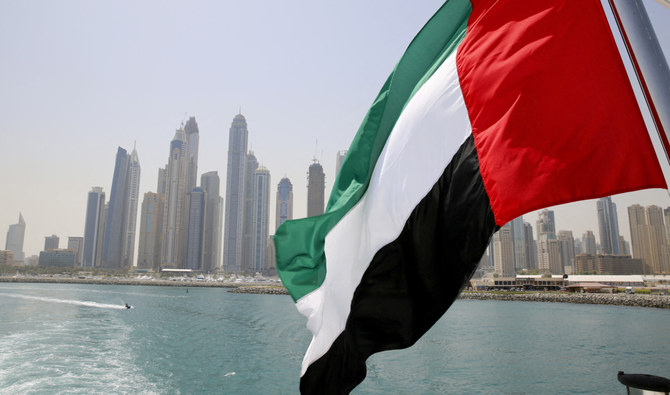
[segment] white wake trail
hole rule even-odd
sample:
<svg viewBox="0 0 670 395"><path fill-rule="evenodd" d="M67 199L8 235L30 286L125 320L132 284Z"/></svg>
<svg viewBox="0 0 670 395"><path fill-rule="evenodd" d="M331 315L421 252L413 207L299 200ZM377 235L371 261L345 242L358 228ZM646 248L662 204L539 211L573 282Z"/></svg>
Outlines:
<svg viewBox="0 0 670 395"><path fill-rule="evenodd" d="M18 295L6 293L0 293L0 296L4 296L22 299L35 300L47 302L76 305L82 306L102 308L111 309L126 309L126 307L122 305L111 304L107 304L89 301L70 300L36 296L24 295Z"/></svg>

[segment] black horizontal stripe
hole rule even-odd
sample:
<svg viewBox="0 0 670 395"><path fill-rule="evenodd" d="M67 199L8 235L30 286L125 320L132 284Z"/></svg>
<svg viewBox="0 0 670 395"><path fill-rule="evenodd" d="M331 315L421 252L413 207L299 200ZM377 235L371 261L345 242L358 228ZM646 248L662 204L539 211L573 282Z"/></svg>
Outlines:
<svg viewBox="0 0 670 395"><path fill-rule="evenodd" d="M366 377L366 359L374 353L386 350L406 348L412 345L445 313L473 274L493 232L497 230L490 204L480 175L477 155L471 135L461 146L434 186L412 212L398 238L377 252L354 293L350 312L344 331L334 342L327 353L312 364L301 378L301 393L348 393Z"/></svg>

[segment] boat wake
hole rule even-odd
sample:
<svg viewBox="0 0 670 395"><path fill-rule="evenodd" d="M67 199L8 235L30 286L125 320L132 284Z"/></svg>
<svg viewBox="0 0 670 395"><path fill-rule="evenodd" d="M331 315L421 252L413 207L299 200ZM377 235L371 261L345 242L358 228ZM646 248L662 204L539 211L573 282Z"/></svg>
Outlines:
<svg viewBox="0 0 670 395"><path fill-rule="evenodd" d="M1 296L4 296L22 299L33 300L56 303L76 305L81 306L101 308L112 309L126 309L125 305L107 304L90 301L70 300L36 296L24 295L20 295L4 293L0 293Z"/></svg>

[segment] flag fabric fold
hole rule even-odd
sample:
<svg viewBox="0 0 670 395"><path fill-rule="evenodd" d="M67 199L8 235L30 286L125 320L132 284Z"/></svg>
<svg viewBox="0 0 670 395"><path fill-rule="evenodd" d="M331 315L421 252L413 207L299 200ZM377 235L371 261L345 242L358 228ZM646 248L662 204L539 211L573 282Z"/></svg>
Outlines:
<svg viewBox="0 0 670 395"><path fill-rule="evenodd" d="M387 80L364 119L344 161L323 215L284 223L275 234L277 266L281 278L314 336L303 361L300 390L306 393L347 393L363 380L366 374L365 361L372 353L411 346L443 315L472 275L492 235L498 227L524 213L546 206L644 188L666 187L653 147L599 1L453 0L447 1L418 33Z"/></svg>

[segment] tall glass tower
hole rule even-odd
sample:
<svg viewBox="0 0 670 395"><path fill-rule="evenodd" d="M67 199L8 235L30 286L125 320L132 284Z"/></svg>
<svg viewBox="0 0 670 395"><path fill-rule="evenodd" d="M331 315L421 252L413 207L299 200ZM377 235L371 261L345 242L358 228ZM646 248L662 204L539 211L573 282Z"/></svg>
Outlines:
<svg viewBox="0 0 670 395"><path fill-rule="evenodd" d="M102 255L102 266L109 268L118 268L132 265L134 256L134 246L139 188L140 168L139 161L135 148L130 156L125 149L118 147L108 209L106 217Z"/></svg>
<svg viewBox="0 0 670 395"><path fill-rule="evenodd" d="M245 180L245 165L247 152L248 132L246 118L241 114L237 114L233 120L229 132L225 205L224 247L223 252L223 264L225 272L241 272L243 241L243 224Z"/></svg>
<svg viewBox="0 0 670 395"><path fill-rule="evenodd" d="M219 269L221 257L222 225L221 219L222 207L220 193L220 180L217 171L210 171L212 172L203 173L201 177L201 187L206 194L207 199L205 206L205 225L203 255L202 271L211 272Z"/></svg>
<svg viewBox="0 0 670 395"><path fill-rule="evenodd" d="M242 271L253 274L254 272L254 266L253 262L255 237L254 232L254 206L256 197L254 192L255 184L255 171L258 169L259 165L253 151L249 151L246 158L245 167L244 207L243 224L243 233L242 254L241 263Z"/></svg>
<svg viewBox="0 0 670 395"><path fill-rule="evenodd" d="M288 178L284 176L279 183L277 188L276 203L276 222L275 231L284 221L293 219L293 191L292 184Z"/></svg>
<svg viewBox="0 0 670 395"><path fill-rule="evenodd" d="M598 221L600 237L600 243L602 254L611 254L620 255L618 220L615 202L613 203L610 196L599 199L597 203Z"/></svg>
<svg viewBox="0 0 670 395"><path fill-rule="evenodd" d="M269 219L270 197L270 174L269 170L261 166L254 172L252 214L252 252L250 272L264 272L267 268L267 257L268 255L267 244L269 236Z"/></svg>
<svg viewBox="0 0 670 395"><path fill-rule="evenodd" d="M84 234L84 242L82 258L82 267L95 267L99 265L100 248L102 247L101 236L103 230L105 207L105 194L102 187L93 187L88 194L86 214Z"/></svg>
<svg viewBox="0 0 670 395"><path fill-rule="evenodd" d="M186 189L187 169L187 144L185 131L182 127L177 130L173 139L170 144L170 149L165 182L165 189L161 246L162 250L161 265L166 268L184 268L185 246L187 219L186 194L190 191Z"/></svg>
<svg viewBox="0 0 670 395"><path fill-rule="evenodd" d="M202 270L204 239L205 224L206 220L205 214L206 196L205 191L199 187L195 187L189 194L189 215L186 260L186 268L194 270Z"/></svg>

